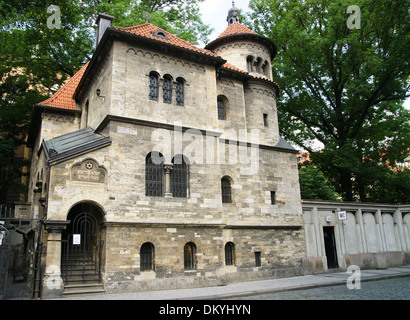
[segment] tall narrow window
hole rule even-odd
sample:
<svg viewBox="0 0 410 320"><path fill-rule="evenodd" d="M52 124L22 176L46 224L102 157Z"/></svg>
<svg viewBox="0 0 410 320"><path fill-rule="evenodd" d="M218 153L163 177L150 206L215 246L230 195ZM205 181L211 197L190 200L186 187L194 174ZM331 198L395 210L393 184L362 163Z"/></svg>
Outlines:
<svg viewBox="0 0 410 320"><path fill-rule="evenodd" d="M263 123L265 127L268 127L268 114L264 113L263 116Z"/></svg>
<svg viewBox="0 0 410 320"><path fill-rule="evenodd" d="M232 242L228 242L225 246L225 265L227 266L231 265L235 265L235 247L233 243Z"/></svg>
<svg viewBox="0 0 410 320"><path fill-rule="evenodd" d="M140 251L140 271L147 271L154 270L154 245L151 243L147 242L142 245Z"/></svg>
<svg viewBox="0 0 410 320"><path fill-rule="evenodd" d="M178 197L185 198L187 197L188 181L188 165L186 159L183 155L178 155L173 158L172 162L173 164L173 168L171 172L171 190L173 197Z"/></svg>
<svg viewBox="0 0 410 320"><path fill-rule="evenodd" d="M230 179L226 176L221 179L221 185L222 199L222 203L232 203L231 188L231 184Z"/></svg>
<svg viewBox="0 0 410 320"><path fill-rule="evenodd" d="M219 99L218 99L217 103L218 113L218 119L221 120L225 120L225 106L223 101Z"/></svg>
<svg viewBox="0 0 410 320"><path fill-rule="evenodd" d="M168 77L164 77L163 84L163 101L164 103L168 103L170 104L172 100L172 88L171 79Z"/></svg>
<svg viewBox="0 0 410 320"><path fill-rule="evenodd" d="M247 66L248 72L253 72L253 57L249 56L247 59Z"/></svg>
<svg viewBox="0 0 410 320"><path fill-rule="evenodd" d="M181 79L177 79L176 90L175 89L176 97L176 101L178 106L184 106L184 81Z"/></svg>
<svg viewBox="0 0 410 320"><path fill-rule="evenodd" d="M255 266L257 267L261 267L261 252L259 251L257 252L255 252Z"/></svg>
<svg viewBox="0 0 410 320"><path fill-rule="evenodd" d="M272 205L276 204L276 192L274 191L269 192L271 193L271 203Z"/></svg>
<svg viewBox="0 0 410 320"><path fill-rule="evenodd" d="M163 196L163 177L164 173L163 164L164 160L162 155L157 152L151 152L146 158L146 173L145 177L146 179L145 184L146 192L146 196Z"/></svg>
<svg viewBox="0 0 410 320"><path fill-rule="evenodd" d="M188 242L190 243L185 244L184 249L184 268L185 270L189 270L196 269L196 245L192 242Z"/></svg>
<svg viewBox="0 0 410 320"><path fill-rule="evenodd" d="M158 101L158 76L157 74L152 72L149 77L149 99L151 100Z"/></svg>

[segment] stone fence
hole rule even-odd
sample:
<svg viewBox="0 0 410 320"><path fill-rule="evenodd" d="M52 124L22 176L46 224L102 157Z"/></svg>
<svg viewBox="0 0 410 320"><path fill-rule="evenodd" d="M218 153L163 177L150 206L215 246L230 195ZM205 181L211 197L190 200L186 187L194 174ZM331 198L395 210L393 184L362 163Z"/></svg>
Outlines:
<svg viewBox="0 0 410 320"><path fill-rule="evenodd" d="M302 200L304 226L306 241L307 258L303 261L309 273L326 272L330 269L335 268L345 269L351 265L356 265L362 268L385 268L410 263L410 205L399 205L399 206L383 204L352 202L337 202Z"/></svg>

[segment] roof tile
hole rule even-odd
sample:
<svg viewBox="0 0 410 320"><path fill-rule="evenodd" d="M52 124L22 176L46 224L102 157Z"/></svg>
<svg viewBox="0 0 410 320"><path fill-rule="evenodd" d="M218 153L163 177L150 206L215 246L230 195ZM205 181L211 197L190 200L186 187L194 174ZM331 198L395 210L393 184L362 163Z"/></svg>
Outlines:
<svg viewBox="0 0 410 320"><path fill-rule="evenodd" d="M240 23L233 23L226 28L225 31L220 34L217 39L227 36L233 35L236 34L256 34L257 36L257 33L248 28L242 24Z"/></svg>
<svg viewBox="0 0 410 320"><path fill-rule="evenodd" d="M53 96L48 99L44 101L39 103L38 105L53 107L58 108L72 110L77 110L77 108L73 95L84 73L84 72L88 65L87 63L72 77L58 90L57 90Z"/></svg>
<svg viewBox="0 0 410 320"><path fill-rule="evenodd" d="M150 23L143 24L131 27L123 27L125 28L118 27L114 27L115 29L137 35L148 39L157 40L157 41L173 45L181 48L200 53L205 54L209 56L220 58L220 56L216 54L209 50L200 48L160 28ZM163 32L166 36L165 38L154 35L158 32Z"/></svg>

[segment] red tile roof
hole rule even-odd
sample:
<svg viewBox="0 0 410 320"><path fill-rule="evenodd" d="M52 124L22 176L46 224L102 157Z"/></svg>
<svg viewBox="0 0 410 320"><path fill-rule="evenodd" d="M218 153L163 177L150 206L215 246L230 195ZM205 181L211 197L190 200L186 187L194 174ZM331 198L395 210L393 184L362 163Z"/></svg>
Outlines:
<svg viewBox="0 0 410 320"><path fill-rule="evenodd" d="M124 28L114 27L115 29L158 41L166 43L192 51L197 52L211 56L220 58L221 57L209 50L197 47L154 25L149 23L146 23L138 26ZM86 69L89 63L87 63L50 98L37 105L64 109L69 110L78 110L73 96ZM236 23L230 25L218 38L235 34L241 34L246 33L257 34L240 23ZM248 72L238 68L227 62L221 67L234 71L248 75ZM258 77L253 77L253 78L273 83L279 88L279 86L273 81L266 78ZM166 36L166 38L159 37L154 35L158 31L163 32Z"/></svg>
<svg viewBox="0 0 410 320"><path fill-rule="evenodd" d="M122 27L113 27L115 29L133 34L149 39L154 40L172 45L177 47L215 57L220 58L220 56L216 54L209 50L199 48L192 44L150 23L145 23L137 26L121 28ZM154 35L157 32L161 32L165 34L166 38Z"/></svg>
<svg viewBox="0 0 410 320"><path fill-rule="evenodd" d="M223 37L232 35L237 34L253 34L257 35L257 33L251 30L242 24L240 23L233 23L226 28L224 32L219 35L218 38L222 38Z"/></svg>
<svg viewBox="0 0 410 320"><path fill-rule="evenodd" d="M248 72L236 67L236 66L233 65L227 62L222 66L222 67L227 69L235 71L241 73L248 74Z"/></svg>
<svg viewBox="0 0 410 320"><path fill-rule="evenodd" d="M73 95L84 73L84 72L88 65L87 63L72 77L59 89L55 93L52 97L44 101L39 103L38 105L64 109L73 110L77 110L77 108Z"/></svg>

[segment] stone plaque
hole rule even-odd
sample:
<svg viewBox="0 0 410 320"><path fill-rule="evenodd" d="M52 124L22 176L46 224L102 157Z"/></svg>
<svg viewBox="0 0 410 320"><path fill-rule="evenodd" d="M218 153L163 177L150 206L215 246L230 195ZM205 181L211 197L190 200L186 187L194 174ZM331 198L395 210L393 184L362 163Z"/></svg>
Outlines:
<svg viewBox="0 0 410 320"><path fill-rule="evenodd" d="M73 181L77 181L97 183L105 183L106 170L98 165L95 161L91 160L86 160L78 165L74 165L71 170L71 178Z"/></svg>

